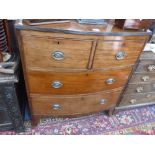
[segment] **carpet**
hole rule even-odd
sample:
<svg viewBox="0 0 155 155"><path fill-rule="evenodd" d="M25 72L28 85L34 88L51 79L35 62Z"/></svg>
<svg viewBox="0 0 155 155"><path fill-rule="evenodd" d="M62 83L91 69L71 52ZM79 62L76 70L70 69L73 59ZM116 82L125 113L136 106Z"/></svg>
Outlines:
<svg viewBox="0 0 155 155"><path fill-rule="evenodd" d="M10 131L0 132L1 135L17 135L15 134L24 135L154 135L155 133L155 105L151 105L153 106L148 106L137 108L125 110L116 111L113 116L109 117L103 112L87 116L80 117L76 118L48 118L42 119L38 125L32 129L30 121L25 121L25 125L26 131L22 133L17 133L13 131Z"/></svg>

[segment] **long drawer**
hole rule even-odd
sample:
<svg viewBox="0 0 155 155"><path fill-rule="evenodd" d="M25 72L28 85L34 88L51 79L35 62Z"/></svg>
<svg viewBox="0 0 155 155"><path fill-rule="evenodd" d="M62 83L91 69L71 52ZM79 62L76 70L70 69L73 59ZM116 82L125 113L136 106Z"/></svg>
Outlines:
<svg viewBox="0 0 155 155"><path fill-rule="evenodd" d="M99 41L96 50L96 52L94 60L93 68L112 68L120 66L126 66L135 64L136 61L143 47L145 42L144 41L130 40L131 41L125 40L124 42L120 41Z"/></svg>
<svg viewBox="0 0 155 155"><path fill-rule="evenodd" d="M103 91L105 91L122 87L125 85L132 68L130 67L127 68L115 70L101 71L96 71L76 72L66 72L62 73L56 72L29 72L27 76L29 88L30 93L45 93L60 95L81 94L93 93Z"/></svg>
<svg viewBox="0 0 155 155"><path fill-rule="evenodd" d="M25 36L23 39L23 46L25 62L27 69L32 69L30 68L37 69L47 69L49 70L56 67L57 68L66 69L64 68L71 69L86 69L88 65L91 49L92 45L92 41L88 40L81 40L62 38L51 38L47 37Z"/></svg>
<svg viewBox="0 0 155 155"><path fill-rule="evenodd" d="M120 90L110 92L98 93L86 95L69 95L71 96L65 95L58 96L39 94L31 94L30 97L32 106L32 110L34 115L50 115L54 116L61 115L72 115L88 113L92 112L96 112L108 109L115 106L117 102L122 89L118 89Z"/></svg>
<svg viewBox="0 0 155 155"><path fill-rule="evenodd" d="M136 94L128 95L124 95L119 105L120 106L115 109L118 109L126 107L130 107L139 106L146 105L155 104L155 93L143 93L141 94Z"/></svg>

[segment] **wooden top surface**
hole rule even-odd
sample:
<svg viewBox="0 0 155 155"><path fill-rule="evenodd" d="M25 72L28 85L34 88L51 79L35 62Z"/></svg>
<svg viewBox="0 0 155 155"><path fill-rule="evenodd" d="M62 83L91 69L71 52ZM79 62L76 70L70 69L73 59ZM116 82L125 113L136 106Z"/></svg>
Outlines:
<svg viewBox="0 0 155 155"><path fill-rule="evenodd" d="M32 26L28 21L29 20L18 20L15 25L16 28L18 29L22 29L33 30L47 32L54 32L67 33L76 34L93 35L129 35L149 35L153 34L151 32L147 32L140 30L141 31L133 30L125 30L118 28L115 26L113 26L112 30L109 30L110 26L109 23L107 27L107 25L96 25L80 24L75 20L67 20L70 22L60 23L44 24Z"/></svg>

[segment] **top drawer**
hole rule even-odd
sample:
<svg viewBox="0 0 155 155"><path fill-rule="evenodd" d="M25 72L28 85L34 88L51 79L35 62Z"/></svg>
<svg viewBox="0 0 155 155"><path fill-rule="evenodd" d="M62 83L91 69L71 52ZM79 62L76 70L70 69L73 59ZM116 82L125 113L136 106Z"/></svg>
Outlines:
<svg viewBox="0 0 155 155"><path fill-rule="evenodd" d="M57 68L82 69L86 69L88 64L90 52L91 51L92 41L88 40L79 40L60 38L41 37L35 36L23 36L23 47L26 66L29 70L29 68L38 69L49 69L49 70L56 67Z"/></svg>
<svg viewBox="0 0 155 155"><path fill-rule="evenodd" d="M123 66L134 65L137 59L138 58L143 47L145 42L144 40L125 40L123 41L98 41L97 47L96 48L96 52L94 60L93 68L111 68Z"/></svg>

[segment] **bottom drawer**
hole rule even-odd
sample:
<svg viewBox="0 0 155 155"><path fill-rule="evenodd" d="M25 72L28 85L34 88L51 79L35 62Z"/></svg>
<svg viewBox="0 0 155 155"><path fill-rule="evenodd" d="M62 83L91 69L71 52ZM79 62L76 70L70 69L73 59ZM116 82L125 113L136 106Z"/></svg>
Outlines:
<svg viewBox="0 0 155 155"><path fill-rule="evenodd" d="M146 105L155 104L155 93L144 93L140 94L126 95L124 95L118 107L115 108L118 109L126 107L130 107L139 106Z"/></svg>
<svg viewBox="0 0 155 155"><path fill-rule="evenodd" d="M65 95L59 96L43 95L31 94L31 104L33 115L54 115L52 116L73 115L84 114L89 113L96 112L108 109L115 106L117 102L120 95L122 89L118 89L120 90L109 92L105 92L93 94L85 95L77 95L63 96Z"/></svg>

